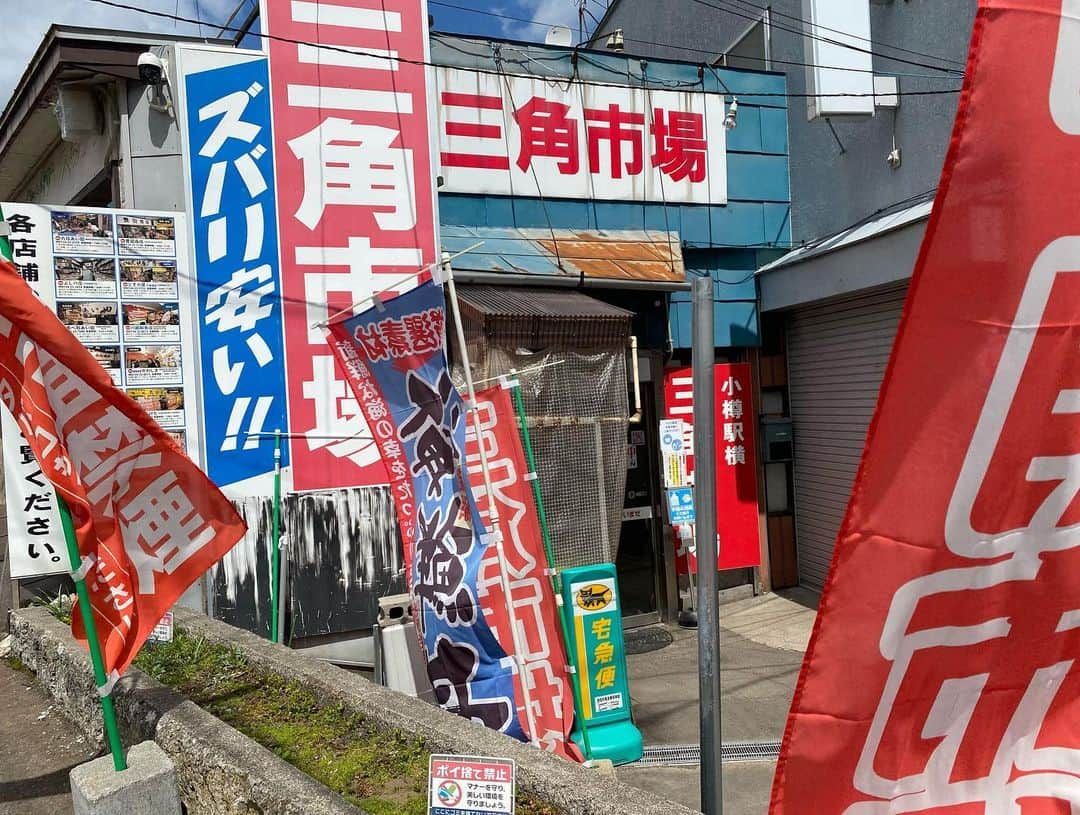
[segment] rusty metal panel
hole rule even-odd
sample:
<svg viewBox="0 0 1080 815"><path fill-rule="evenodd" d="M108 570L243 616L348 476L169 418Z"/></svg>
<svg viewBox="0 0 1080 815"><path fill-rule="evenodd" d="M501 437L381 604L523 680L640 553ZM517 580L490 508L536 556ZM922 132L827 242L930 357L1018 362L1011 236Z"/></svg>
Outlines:
<svg viewBox="0 0 1080 815"><path fill-rule="evenodd" d="M622 230L611 231L557 229L553 230L480 227L442 226L441 233L443 248L456 253L483 240L483 245L460 256L455 262L455 268L477 272L505 272L528 275L613 280L653 281L661 284L685 282L686 274L679 235L675 232Z"/></svg>

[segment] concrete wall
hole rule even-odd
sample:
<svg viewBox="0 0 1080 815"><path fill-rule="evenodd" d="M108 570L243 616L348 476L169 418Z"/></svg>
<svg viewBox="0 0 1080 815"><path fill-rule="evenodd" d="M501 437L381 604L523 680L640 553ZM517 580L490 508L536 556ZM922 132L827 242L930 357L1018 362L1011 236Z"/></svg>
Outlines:
<svg viewBox="0 0 1080 815"><path fill-rule="evenodd" d="M795 244L836 232L879 209L935 188L952 129L958 94L901 97L899 110L878 110L875 116L831 120L842 148L823 118L808 122L803 98L790 98L788 121L790 152L792 238ZM961 79L936 70L882 58L881 50L908 60L960 69L965 58L977 0L956 0L945 5L937 0L870 3L873 40L954 61L947 62L875 47L875 72L898 75L901 92L959 88ZM618 0L596 38L600 43L613 28L623 28L627 51L648 56L711 60L725 50L751 23L751 11L736 13L734 4L724 10L691 0ZM771 53L773 70L787 72L790 94L806 93L806 68L788 63L805 63L802 0L777 0L772 4ZM898 170L891 170L884 159L892 148L893 128L904 161Z"/></svg>
<svg viewBox="0 0 1080 815"><path fill-rule="evenodd" d="M179 610L176 624L189 634L236 649L255 668L299 683L313 694L322 706L340 706L347 713L362 716L366 726L422 741L426 749L436 753L500 756L516 760L518 788L566 815L692 815L691 810L495 732L422 701L376 685L358 676L206 617ZM126 744L153 738L175 761L182 799L190 815L249 815L256 812L284 815L360 815L360 811L240 733L133 668L126 672L113 694ZM71 639L70 630L39 607L20 610L12 615L13 653L34 673L63 710L96 744L102 744L101 710L87 653Z"/></svg>
<svg viewBox="0 0 1080 815"><path fill-rule="evenodd" d="M149 108L150 90L148 86L133 82L128 85L128 122L133 200L128 204L129 208L175 211L182 211L185 207L185 180L182 157L182 142L176 120L165 113Z"/></svg>
<svg viewBox="0 0 1080 815"><path fill-rule="evenodd" d="M109 122L104 132L80 142L58 142L43 163L18 191L17 197L20 202L44 204L66 204L72 201L105 170L110 161L117 156L116 145L117 128Z"/></svg>

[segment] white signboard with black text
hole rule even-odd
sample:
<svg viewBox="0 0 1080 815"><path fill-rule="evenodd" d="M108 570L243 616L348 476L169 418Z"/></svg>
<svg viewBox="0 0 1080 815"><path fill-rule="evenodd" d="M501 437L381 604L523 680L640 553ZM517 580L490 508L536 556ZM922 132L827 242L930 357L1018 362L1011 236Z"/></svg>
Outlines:
<svg viewBox="0 0 1080 815"><path fill-rule="evenodd" d="M10 228L14 263L25 281L108 372L116 386L125 390L192 455L198 454L197 418L191 408L195 395L194 359L197 352L191 303L186 226L183 213L58 207L3 203L4 216ZM38 466L9 411L0 411L7 507L11 577L23 578L69 571L54 491Z"/></svg>

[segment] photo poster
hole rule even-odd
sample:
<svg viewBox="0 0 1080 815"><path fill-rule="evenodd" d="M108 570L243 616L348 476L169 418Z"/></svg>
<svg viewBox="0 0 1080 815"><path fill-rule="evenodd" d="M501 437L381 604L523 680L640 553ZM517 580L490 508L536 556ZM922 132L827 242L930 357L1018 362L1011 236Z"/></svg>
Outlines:
<svg viewBox="0 0 1080 815"><path fill-rule="evenodd" d="M194 366L198 357L186 222L184 213L44 206L3 202L4 217L10 227L13 259L22 277L108 372L115 385L128 393L200 464L198 418L192 406L197 404ZM15 419L4 409L0 411L9 533L9 554L12 578L26 578L69 571L54 494L24 442Z"/></svg>

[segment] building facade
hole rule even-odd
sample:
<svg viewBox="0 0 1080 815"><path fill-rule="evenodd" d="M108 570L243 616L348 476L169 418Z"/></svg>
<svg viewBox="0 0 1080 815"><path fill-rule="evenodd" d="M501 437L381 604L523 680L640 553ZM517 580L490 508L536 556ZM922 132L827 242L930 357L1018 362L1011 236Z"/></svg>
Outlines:
<svg viewBox="0 0 1080 815"><path fill-rule="evenodd" d="M595 396L609 406L591 411L587 439L554 444L550 459L563 461L544 489L581 482L564 494L567 563L604 556L618 564L624 613L640 624L674 617L681 602L670 531L665 523L658 423L664 412L664 371L688 364L691 340L688 280L696 274L715 281L715 360L756 365L762 336L754 271L791 247L786 84L782 74L555 46L436 33L430 37L432 162L437 174L438 251L449 253L462 289L463 318L488 360L484 377L508 373L505 367L560 354L565 375L545 377L545 393L567 392L558 421L581 425L582 403ZM218 157L240 165L250 154L264 174L281 194L282 145L272 143L266 87L274 87L275 64L262 53L211 43L54 28L2 117L0 199L48 204L187 211L193 245L192 294L199 321L202 372L197 410L204 429L200 462L241 509L252 531L213 573L201 601L220 618L265 633L269 624L269 500L266 477L272 470L273 428L343 460L357 454L347 395L332 381L297 389L303 398L335 410L321 440L291 415L255 425L247 412L241 432L227 427L237 404L211 400L217 339L207 272L215 261L209 219L228 214L228 188L219 212L205 207L206 182ZM289 563L286 617L295 645L318 647L342 661L370 661L364 633L374 624L378 597L403 591L404 572L392 503L385 487L296 485L286 459L283 516ZM241 117L259 126L241 151L217 156L212 129L200 128L200 113L236 92L247 96ZM78 104L90 113L79 138L61 130L53 99L71 98L72 89L86 89ZM171 68L167 86L142 82L135 61L150 49ZM268 274L279 309L288 273L284 260ZM263 386L281 374L282 388L302 384L278 364L256 377ZM754 571L743 567L725 575L726 585L752 584ZM605 539L604 552L581 555L574 540ZM740 99L736 127L723 125L733 95ZM621 340L587 327L625 324ZM103 50L97 68L86 59L85 43ZM368 285L348 272L345 288ZM278 252L263 241L269 269ZM260 403L253 390L245 407ZM223 243L219 260L234 249Z"/></svg>
<svg viewBox="0 0 1080 815"><path fill-rule="evenodd" d="M793 424L793 462L766 464L773 586L801 584L819 592L823 585L889 355L952 129L976 3L876 2L869 0L782 0L771 4L677 0L659 5L642 0L613 0L591 42L599 48L619 29L627 49L650 57L690 51L709 64L765 68L784 73L788 80L792 234L795 250L761 268L757 276L763 331L761 378L764 422L790 418Z"/></svg>

